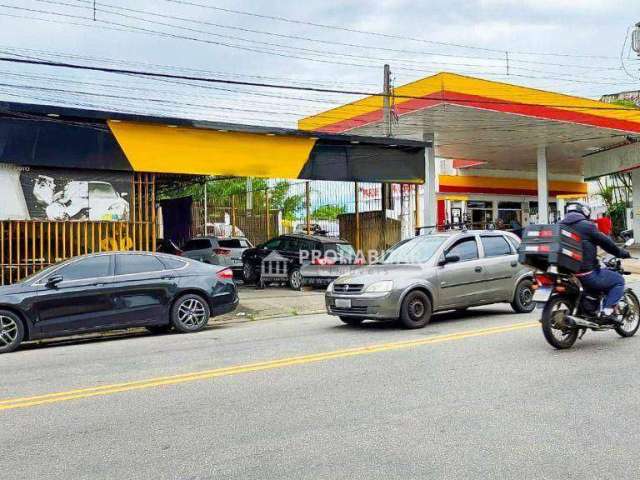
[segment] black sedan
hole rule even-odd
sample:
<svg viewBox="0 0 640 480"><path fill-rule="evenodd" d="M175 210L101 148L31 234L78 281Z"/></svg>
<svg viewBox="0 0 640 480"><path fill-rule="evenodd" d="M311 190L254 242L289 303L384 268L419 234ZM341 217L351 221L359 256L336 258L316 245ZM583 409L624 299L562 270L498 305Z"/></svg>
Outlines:
<svg viewBox="0 0 640 480"><path fill-rule="evenodd" d="M172 329L185 333L199 331L206 326L210 317L233 311L239 303L231 269L202 263L170 255L139 252L115 252L77 257L50 267L13 285L0 287L0 353L13 352L23 341L82 333L142 326L153 332L166 332Z"/></svg>

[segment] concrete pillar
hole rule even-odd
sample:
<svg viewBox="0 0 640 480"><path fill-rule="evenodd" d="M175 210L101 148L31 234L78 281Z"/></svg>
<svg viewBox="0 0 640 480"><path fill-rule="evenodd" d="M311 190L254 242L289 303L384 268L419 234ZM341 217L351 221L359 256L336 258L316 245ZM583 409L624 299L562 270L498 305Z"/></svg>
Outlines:
<svg viewBox="0 0 640 480"><path fill-rule="evenodd" d="M634 239L636 239L636 242L640 243L640 169L633 169L632 172L632 201L633 209L632 207L633 219L632 226L634 235Z"/></svg>
<svg viewBox="0 0 640 480"><path fill-rule="evenodd" d="M559 220L563 218L566 204L566 200L564 198L558 197L557 198L557 220Z"/></svg>
<svg viewBox="0 0 640 480"><path fill-rule="evenodd" d="M437 221L437 171L434 145L435 141L435 136L430 133L424 133L423 138L424 142L430 142L431 146L425 148L425 178L423 202L423 226L432 226L436 225Z"/></svg>
<svg viewBox="0 0 640 480"><path fill-rule="evenodd" d="M538 223L541 224L549 223L548 186L547 151L546 146L542 145L537 148L537 177L538 199Z"/></svg>

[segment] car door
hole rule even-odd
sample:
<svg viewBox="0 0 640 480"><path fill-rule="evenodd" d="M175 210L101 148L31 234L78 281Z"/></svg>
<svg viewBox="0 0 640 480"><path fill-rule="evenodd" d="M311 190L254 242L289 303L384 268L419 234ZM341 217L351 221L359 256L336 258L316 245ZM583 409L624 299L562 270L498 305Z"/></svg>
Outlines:
<svg viewBox="0 0 640 480"><path fill-rule="evenodd" d="M113 318L113 326L134 326L156 324L165 324L168 320L170 302L175 288L174 283L175 272L166 270L164 265L154 254L134 253L120 253L115 255L115 275L113 279L112 294L115 314Z"/></svg>
<svg viewBox="0 0 640 480"><path fill-rule="evenodd" d="M283 241L278 252L288 260L290 264L296 265L300 263L300 251L303 247L303 240L295 237L283 237Z"/></svg>
<svg viewBox="0 0 640 480"><path fill-rule="evenodd" d="M484 282L484 288L488 300L499 301L504 301L509 298L514 287L514 276L518 271L518 265L517 256L513 250L511 245L505 237L501 234L487 234L480 236L482 248L484 256L483 267L485 284Z"/></svg>
<svg viewBox="0 0 640 480"><path fill-rule="evenodd" d="M183 255L188 258L203 262L211 262L213 255L213 247L214 247L212 239L208 238L196 238L188 241L183 248Z"/></svg>
<svg viewBox="0 0 640 480"><path fill-rule="evenodd" d="M442 265L438 272L438 277L440 289L440 306L444 308L460 308L481 303L483 288L483 271L482 262L480 258L478 244L475 235L468 235L455 241L445 249L444 256L459 256L459 261Z"/></svg>
<svg viewBox="0 0 640 480"><path fill-rule="evenodd" d="M113 306L110 294L110 290L113 277L113 255L107 254L101 254L77 259L53 271L46 277L39 282L39 289L33 306L36 319L36 327L43 336L62 335L77 332L99 329L110 323L110 319L113 314ZM63 279L54 286L47 286L47 279L58 275Z"/></svg>

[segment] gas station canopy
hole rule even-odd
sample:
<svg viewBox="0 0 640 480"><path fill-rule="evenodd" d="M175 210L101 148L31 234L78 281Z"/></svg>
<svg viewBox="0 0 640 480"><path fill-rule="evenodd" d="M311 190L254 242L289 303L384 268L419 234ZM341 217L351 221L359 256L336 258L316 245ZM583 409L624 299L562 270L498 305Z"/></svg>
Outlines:
<svg viewBox="0 0 640 480"><path fill-rule="evenodd" d="M474 169L485 169L535 171L537 150L541 146L545 147L547 164L549 173L580 175L583 171L583 156L627 143L630 138L640 135L640 110L628 108L583 98L448 73L440 73L394 89L393 113L396 119L392 127L394 138L423 139L435 134L435 155L439 157L474 162ZM383 135L383 96L371 96L299 121L300 129L323 132L368 135Z"/></svg>

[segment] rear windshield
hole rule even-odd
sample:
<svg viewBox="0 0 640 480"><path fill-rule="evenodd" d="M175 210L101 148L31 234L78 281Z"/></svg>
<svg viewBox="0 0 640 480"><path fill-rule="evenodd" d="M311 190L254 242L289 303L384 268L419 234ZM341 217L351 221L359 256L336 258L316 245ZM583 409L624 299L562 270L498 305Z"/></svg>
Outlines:
<svg viewBox="0 0 640 480"><path fill-rule="evenodd" d="M211 241L208 239L193 239L188 241L185 245L183 249L185 251L199 250L211 248Z"/></svg>
<svg viewBox="0 0 640 480"><path fill-rule="evenodd" d="M219 239L218 242L219 246L223 248L243 248L243 246L240 240L241 239Z"/></svg>
<svg viewBox="0 0 640 480"><path fill-rule="evenodd" d="M344 243L338 243L334 244L328 243L330 244L324 244L324 253L331 252L338 257L352 259L354 259L356 255L354 248L349 244Z"/></svg>

